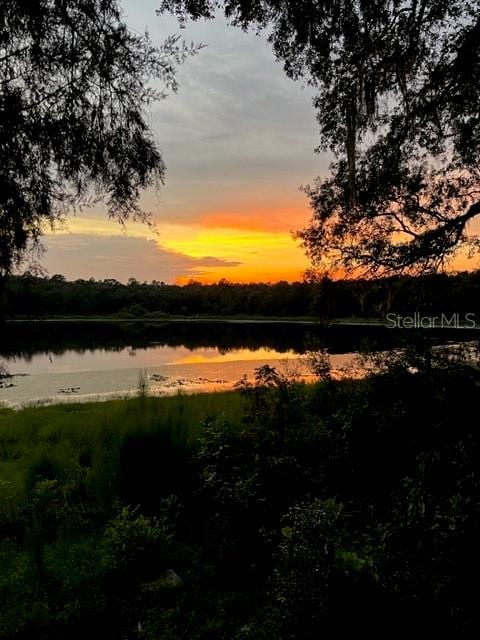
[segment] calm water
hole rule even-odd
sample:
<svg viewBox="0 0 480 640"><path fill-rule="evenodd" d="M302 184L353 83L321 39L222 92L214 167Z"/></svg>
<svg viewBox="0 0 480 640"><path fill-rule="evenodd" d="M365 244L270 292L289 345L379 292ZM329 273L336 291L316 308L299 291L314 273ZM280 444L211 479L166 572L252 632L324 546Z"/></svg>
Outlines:
<svg viewBox="0 0 480 640"><path fill-rule="evenodd" d="M35 323L12 323L4 326L0 339L0 359L14 377L3 380L0 390L0 403L15 406L39 402L92 400L102 398L136 394L140 373L145 372L151 393L160 395L175 393L231 389L242 376L253 377L255 369L264 364L295 371L306 379L312 379L304 358L305 351L321 346L328 350L334 372L340 376L352 364L357 351L367 342L380 349L393 348L412 336L376 327L324 327L313 324L252 322L200 323L179 322L153 323L92 323L39 322Z"/></svg>

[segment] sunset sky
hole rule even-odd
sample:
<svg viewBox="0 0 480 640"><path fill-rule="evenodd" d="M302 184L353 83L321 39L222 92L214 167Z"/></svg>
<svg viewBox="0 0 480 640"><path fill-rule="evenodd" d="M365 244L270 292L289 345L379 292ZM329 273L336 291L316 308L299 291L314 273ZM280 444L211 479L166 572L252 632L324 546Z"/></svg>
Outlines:
<svg viewBox="0 0 480 640"><path fill-rule="evenodd" d="M123 0L128 25L139 31L149 30L153 40L160 43L167 34L180 33L185 40L209 45L179 69L180 91L155 106L152 112L152 124L167 166L167 182L159 194L145 193L142 203L153 215L158 228L158 236L139 224L130 224L125 231L114 222L110 222L100 209L87 210L77 217L70 218L66 229L48 236L45 243L48 250L42 262L49 274L62 273L69 278L83 277L152 280L183 283L192 278L205 282L226 278L233 281L269 281L300 279L308 263L290 233L302 227L309 217L308 203L299 186L328 171L329 158L313 152L318 139L311 92L287 78L265 39L228 26L223 18L191 25L181 31L173 18L155 16L156 0Z"/></svg>
<svg viewBox="0 0 480 640"><path fill-rule="evenodd" d="M142 281L154 280L183 283L193 279L203 282L215 282L222 278L236 282L300 280L309 263L291 233L304 226L310 216L307 200L298 187L328 173L329 155L314 153L318 135L311 90L287 78L265 39L228 26L222 16L209 22L189 23L183 31L173 17L155 15L159 0L123 0L127 23L138 32L148 30L154 42L160 43L170 34L180 34L184 40L207 45L196 57L188 59L178 72L180 91L154 106L151 113L151 122L167 167L166 184L159 193L146 192L141 200L143 207L152 212L157 228L156 235L142 224L129 224L125 230L109 219L100 208L86 210L76 217L70 217L66 228L45 237L46 253L41 264L49 274L62 273L68 278L115 278L123 282L132 277ZM477 267L479 263L462 256L452 266L461 269ZM473 231L480 233L480 221L475 221Z"/></svg>

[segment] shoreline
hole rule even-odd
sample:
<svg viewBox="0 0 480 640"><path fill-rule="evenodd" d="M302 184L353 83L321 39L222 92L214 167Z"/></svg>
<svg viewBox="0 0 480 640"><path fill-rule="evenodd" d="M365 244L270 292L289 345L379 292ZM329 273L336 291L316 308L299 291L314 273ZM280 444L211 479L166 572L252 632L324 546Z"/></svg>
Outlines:
<svg viewBox="0 0 480 640"><path fill-rule="evenodd" d="M225 317L213 316L187 316L149 317L123 318L112 316L90 316L86 317L78 316L53 317L49 316L44 318L28 318L24 317L16 318L8 318L4 320L5 324L60 323L95 323L128 324L146 323L153 324L178 323L190 323L194 324L207 323L234 324L286 324L315 325L327 327L373 327L406 330L416 329L424 331L435 330L458 330L475 331L480 330L480 323L473 326L468 325L417 327L393 327L379 318L334 318L330 319L324 318L315 318L302 316L298 317L230 316Z"/></svg>

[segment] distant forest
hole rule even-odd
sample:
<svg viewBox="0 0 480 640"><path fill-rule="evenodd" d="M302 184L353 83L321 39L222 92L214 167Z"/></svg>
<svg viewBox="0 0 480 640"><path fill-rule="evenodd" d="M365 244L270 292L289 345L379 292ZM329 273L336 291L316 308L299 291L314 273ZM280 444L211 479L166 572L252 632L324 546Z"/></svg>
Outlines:
<svg viewBox="0 0 480 640"><path fill-rule="evenodd" d="M68 281L62 276L38 277L30 275L12 276L7 279L2 315L7 317L84 316L112 316L126 318L177 316L263 316L268 317L383 318L389 313L405 314L414 312L435 313L476 313L480 311L480 270L452 275L442 274L414 277L397 277L378 280L332 280L326 277L315 282L234 284L225 280L209 285L193 282L183 286L166 284L162 282L141 283L131 278L126 285L111 279L99 281L93 279Z"/></svg>

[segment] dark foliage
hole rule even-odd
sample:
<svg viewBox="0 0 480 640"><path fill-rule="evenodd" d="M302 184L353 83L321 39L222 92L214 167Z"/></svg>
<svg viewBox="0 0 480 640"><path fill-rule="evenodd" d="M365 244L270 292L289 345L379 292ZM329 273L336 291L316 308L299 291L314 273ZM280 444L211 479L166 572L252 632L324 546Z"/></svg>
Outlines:
<svg viewBox="0 0 480 640"><path fill-rule="evenodd" d="M261 590L266 601L239 634L238 638L316 638L320 635L364 631L390 633L415 629L424 632L473 632L480 627L470 586L477 570L474 539L480 525L478 460L480 445L475 421L470 419L479 382L477 373L458 368L430 369L419 375L409 374L407 363L403 370L362 383L325 384L313 398L308 398L296 387L280 377L273 382L269 371L262 371L262 386L247 389L253 403L248 430L241 434L214 433L208 437L209 446L200 454L204 476L202 492L208 497L204 513L215 513L215 541L222 574L234 575Z"/></svg>
<svg viewBox="0 0 480 640"><path fill-rule="evenodd" d="M237 315L281 317L310 316L328 319L354 316L361 318L385 318L388 313L407 314L416 311L431 315L445 313L476 313L480 311L477 301L480 288L480 272L466 272L457 274L439 274L420 277L394 277L377 280L333 280L327 277L315 278L303 282L267 284L263 283L236 284L223 280L209 286L194 282L184 286L170 285L160 282L142 283L132 279L126 285L113 280L78 280L70 282L58 275L42 278L28 274L8 277L6 287L8 305L2 309L5 315L39 318L43 316L95 316L114 315L126 319L166 318L171 315L200 316L233 316Z"/></svg>
<svg viewBox="0 0 480 640"><path fill-rule="evenodd" d="M26 501L3 513L2 530L9 533L0 546L1 637L76 638L94 632L104 638L143 637L170 640L313 638L365 633L385 637L414 630L424 634L477 635L480 628L475 585L479 569L477 548L480 525L480 439L475 418L475 403L480 381L478 371L460 360L447 363L434 353L429 357L417 351L415 357L396 358L389 372L361 381L327 382L312 387L299 384L269 367L258 369L256 384L241 383L246 402L241 427L222 416L207 418L200 442L188 452L178 430L138 429L116 440L99 440L93 456L80 449L77 461L40 456L26 471ZM182 578L174 589L163 582L172 569ZM426 364L414 374L411 365L421 360ZM143 398L138 399L140 423Z"/></svg>
<svg viewBox="0 0 480 640"><path fill-rule="evenodd" d="M167 430L151 431L139 430L129 434L122 440L119 452L118 469L116 481L118 494L124 504L142 507L143 512L150 513L158 511L162 499L180 490L185 485L189 485L191 472L187 447L185 442L176 434L176 441L172 442L174 435Z"/></svg>
<svg viewBox="0 0 480 640"><path fill-rule="evenodd" d="M2 0L0 4L0 195L0 277L21 260L28 248L37 241L46 225L54 225L61 220L69 208L103 200L110 216L122 222L131 216L146 220L147 216L137 205L140 190L163 181L165 168L149 125L147 111L149 105L164 96L164 92L151 88L148 83L153 79L162 81L166 90L176 90L175 67L197 49L179 44L177 37L170 37L159 47L153 45L147 36L132 32L124 22L117 0L38 1Z"/></svg>

